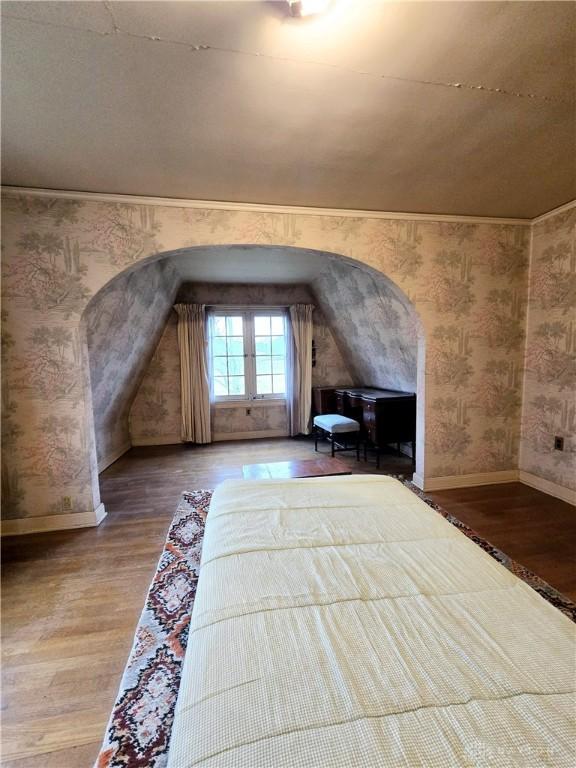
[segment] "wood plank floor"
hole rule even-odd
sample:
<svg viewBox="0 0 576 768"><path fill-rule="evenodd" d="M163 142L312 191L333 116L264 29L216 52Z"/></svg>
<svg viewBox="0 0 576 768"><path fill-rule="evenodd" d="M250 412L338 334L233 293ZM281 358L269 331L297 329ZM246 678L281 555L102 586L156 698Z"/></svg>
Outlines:
<svg viewBox="0 0 576 768"><path fill-rule="evenodd" d="M201 448L178 446L133 449L101 475L101 493L109 515L98 528L11 538L3 542L3 602L2 609L3 655L2 748L3 764L12 768L92 768L132 641L134 630L179 496L184 489L211 488L226 478L241 477L243 464L314 458L313 444L306 440L277 439L215 444ZM433 498L494 543L564 592L576 598L576 579L573 543L576 539L576 516L573 507L519 484L436 492ZM410 474L410 461L392 455L383 459L381 472ZM352 454L338 454L355 471L374 471L373 464L357 464Z"/></svg>
<svg viewBox="0 0 576 768"><path fill-rule="evenodd" d="M567 503L519 483L447 490L427 494L434 500L518 562L527 567L572 600L576 602L576 509Z"/></svg>

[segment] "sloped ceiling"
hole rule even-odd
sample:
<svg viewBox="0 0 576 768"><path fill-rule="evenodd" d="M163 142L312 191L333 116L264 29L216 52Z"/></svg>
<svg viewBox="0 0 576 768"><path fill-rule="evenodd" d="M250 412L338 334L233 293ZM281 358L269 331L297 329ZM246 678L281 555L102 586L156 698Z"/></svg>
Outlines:
<svg viewBox="0 0 576 768"><path fill-rule="evenodd" d="M576 197L575 136L576 4L561 2L404 2L333 0L331 12L314 20L290 19L285 2L11 2L2 2L3 182L12 185L143 195L343 208L498 216L533 217Z"/></svg>
<svg viewBox="0 0 576 768"><path fill-rule="evenodd" d="M172 306L180 278L169 262L155 262L115 279L95 296L84 312L86 327L89 357L95 432L98 461L101 466L110 463L130 445L128 418L130 408L143 375L158 343Z"/></svg>
<svg viewBox="0 0 576 768"><path fill-rule="evenodd" d="M412 392L416 392L417 353L419 322L414 309L405 296L386 278L331 258L320 275L313 280L312 286L320 306L336 338L340 349L352 372L357 383L361 385Z"/></svg>
<svg viewBox="0 0 576 768"><path fill-rule="evenodd" d="M296 284L309 283L319 275L327 264L327 254L314 250L287 246L224 245L209 247L196 247L174 252L169 259L180 275L183 282L189 282L255 284L260 283Z"/></svg>

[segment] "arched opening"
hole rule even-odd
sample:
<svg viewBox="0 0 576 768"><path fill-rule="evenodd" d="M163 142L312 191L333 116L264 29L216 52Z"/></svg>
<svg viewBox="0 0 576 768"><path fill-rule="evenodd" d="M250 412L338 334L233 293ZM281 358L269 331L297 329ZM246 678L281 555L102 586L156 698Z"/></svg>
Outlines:
<svg viewBox="0 0 576 768"><path fill-rule="evenodd" d="M89 358L92 412L89 425L96 459L90 463L101 471L133 445L155 445L179 442L179 385L174 306L175 300L228 305L273 305L309 301L315 305L316 364L313 373L313 386L352 385L417 392L416 474L423 475L424 449L424 384L425 336L422 322L410 298L388 277L376 269L340 254L285 246L225 245L204 247L198 246L160 253L134 264L113 278L90 300L81 318ZM216 423L216 435L226 439ZM271 424L278 431L278 419ZM230 423L230 409L225 418Z"/></svg>

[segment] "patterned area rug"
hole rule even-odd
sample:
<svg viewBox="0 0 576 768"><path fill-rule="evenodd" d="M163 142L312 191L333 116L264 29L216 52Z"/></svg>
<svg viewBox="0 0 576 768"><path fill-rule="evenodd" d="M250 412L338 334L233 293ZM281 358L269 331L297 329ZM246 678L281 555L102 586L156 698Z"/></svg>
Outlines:
<svg viewBox="0 0 576 768"><path fill-rule="evenodd" d="M210 489L183 493L168 533L167 540L146 600L116 701L108 725L103 745L94 768L164 768L167 763L169 742L188 634L188 630L197 584L205 521L212 495ZM405 485L452 524L576 623L576 605L529 570L517 563L435 503L409 481L402 480Z"/></svg>
<svg viewBox="0 0 576 768"><path fill-rule="evenodd" d="M95 768L160 768L166 765L170 735L188 634L189 624L196 591L206 516L213 492L200 490L183 493L168 532L167 539L140 618L132 648L107 728L104 742L96 762Z"/></svg>

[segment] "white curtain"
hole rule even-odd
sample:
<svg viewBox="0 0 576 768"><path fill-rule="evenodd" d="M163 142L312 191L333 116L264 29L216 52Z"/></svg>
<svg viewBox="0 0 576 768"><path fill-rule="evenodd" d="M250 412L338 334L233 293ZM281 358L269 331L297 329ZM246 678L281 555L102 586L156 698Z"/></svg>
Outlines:
<svg viewBox="0 0 576 768"><path fill-rule="evenodd" d="M290 414L290 427L291 435L310 434L312 386L312 344L313 326L312 321L313 305L300 304L290 306L290 322L292 333L291 356L288 380L289 380L288 395Z"/></svg>
<svg viewBox="0 0 576 768"><path fill-rule="evenodd" d="M205 306L201 304L176 304L174 308L178 315L178 342L180 354L181 396L182 419L181 424L181 437L184 442L207 443L211 442L210 413L210 391L206 358L207 354L205 323Z"/></svg>
<svg viewBox="0 0 576 768"><path fill-rule="evenodd" d="M209 382L209 399L211 404L215 402L214 382L213 361L213 352L214 330L215 316L209 313L206 316L207 346L207 370Z"/></svg>

